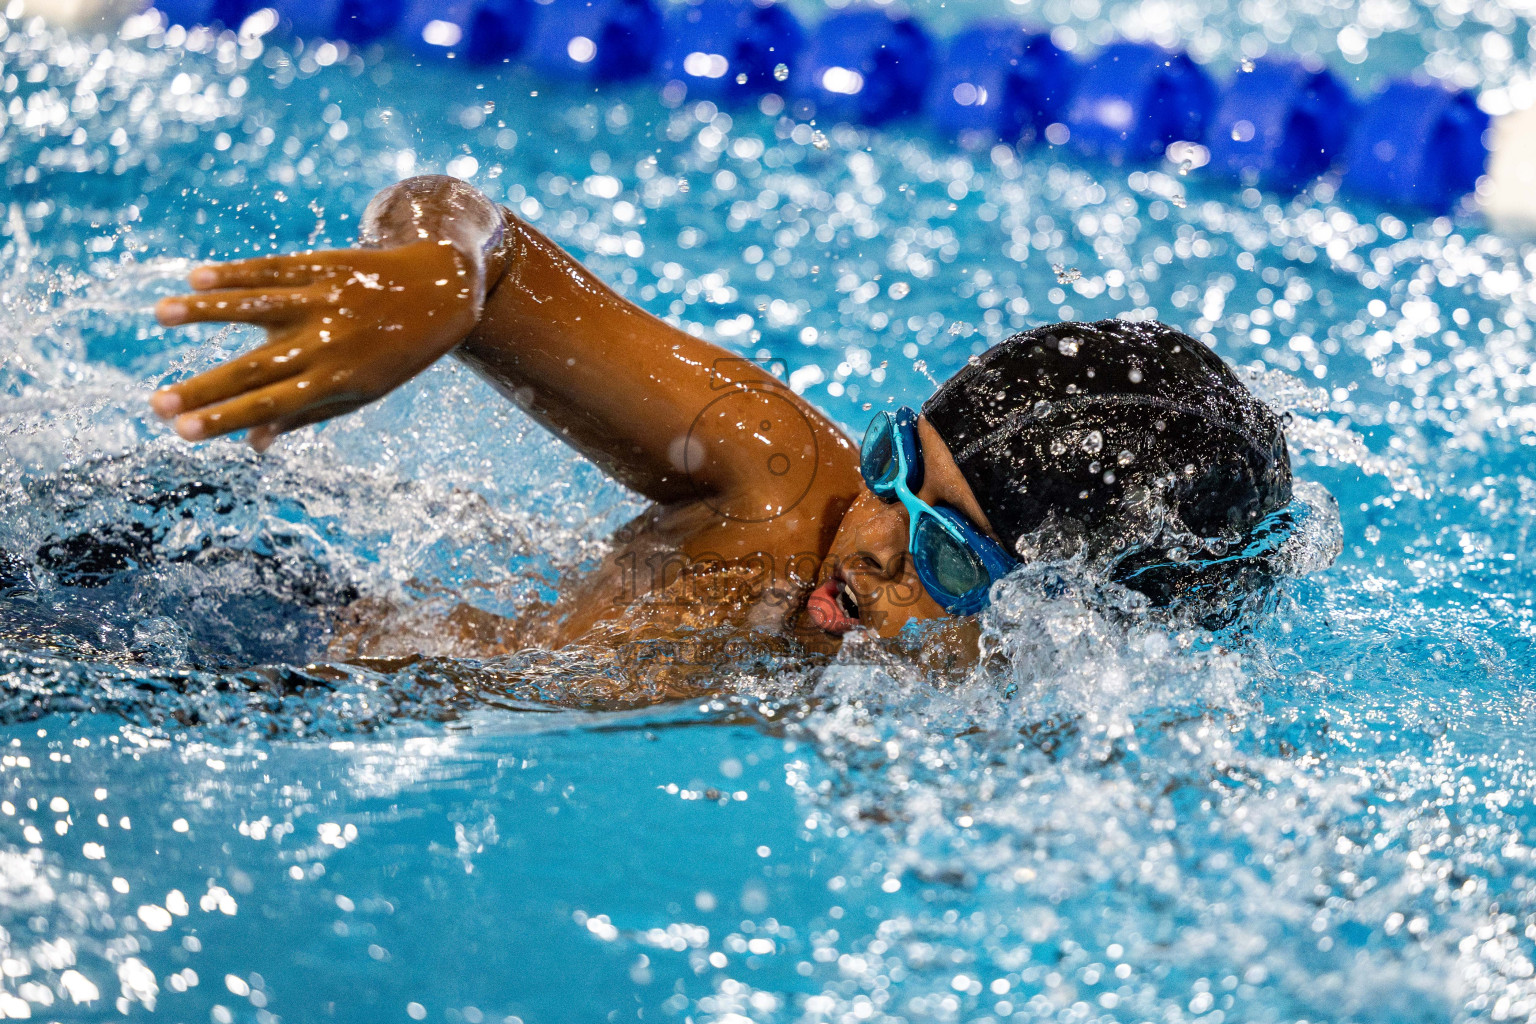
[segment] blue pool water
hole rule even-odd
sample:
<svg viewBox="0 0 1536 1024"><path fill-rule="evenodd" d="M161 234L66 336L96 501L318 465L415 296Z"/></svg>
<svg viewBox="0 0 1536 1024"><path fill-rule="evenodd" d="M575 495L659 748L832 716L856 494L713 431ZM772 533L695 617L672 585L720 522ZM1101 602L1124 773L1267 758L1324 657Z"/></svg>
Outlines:
<svg viewBox="0 0 1536 1024"><path fill-rule="evenodd" d="M0 42L0 199L0 1013L51 1020L286 1021L901 1021L1412 1022L1528 1019L1536 1014L1536 830L1532 671L1536 250L1459 221L1336 203L1327 182L1294 201L1217 185L1171 165L1126 169L1079 164L1050 150L954 152L911 124L876 133L796 122L790 112L668 104L648 85L577 91L510 72L412 66L385 53L139 28L126 39L73 39L10 19ZM1202 336L1290 418L1296 476L1321 514L1290 556L1298 576L1220 635L1165 619L1069 566L1038 566L1007 582L985 619L982 667L959 676L863 641L828 663L771 653L723 665L700 698L654 705L644 670L588 652L466 663L427 627L401 644L428 656L414 663L326 664L334 612L359 597L414 602L427 622L460 595L492 611L519 607L601 552L606 532L640 507L451 363L355 416L256 456L228 442L187 447L145 416L148 391L252 344L249 330L160 331L147 312L198 260L348 242L367 196L405 174L445 170L469 178L557 239L648 309L783 369L792 384L855 430L874 407L918 399L982 345L1059 317L1157 316ZM1268 47L1321 53L1361 88L1418 66L1483 91L1490 109L1530 98L1527 27L1508 8L1460 3L1142 4L1047 0L1016 7L1080 48L1123 34L1187 44L1222 73ZM979 8L933 4L918 11L943 29Z"/></svg>

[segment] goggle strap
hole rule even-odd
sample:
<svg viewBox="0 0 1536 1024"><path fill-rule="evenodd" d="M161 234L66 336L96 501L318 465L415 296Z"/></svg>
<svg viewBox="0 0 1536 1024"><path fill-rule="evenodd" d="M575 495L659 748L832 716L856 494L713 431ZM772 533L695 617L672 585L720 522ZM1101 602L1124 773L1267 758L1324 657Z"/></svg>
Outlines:
<svg viewBox="0 0 1536 1024"><path fill-rule="evenodd" d="M907 406L901 406L894 416L895 436L901 443L900 447L906 467L906 482L908 487L914 494L921 489L925 476L925 466L921 456L921 450L917 430L917 414Z"/></svg>

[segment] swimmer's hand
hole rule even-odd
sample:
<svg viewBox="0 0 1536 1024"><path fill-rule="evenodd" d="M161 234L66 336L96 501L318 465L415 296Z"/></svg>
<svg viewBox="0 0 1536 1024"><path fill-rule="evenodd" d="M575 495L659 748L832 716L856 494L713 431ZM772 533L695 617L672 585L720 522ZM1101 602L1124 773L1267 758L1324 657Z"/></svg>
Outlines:
<svg viewBox="0 0 1536 1024"><path fill-rule="evenodd" d="M187 440L200 440L248 429L247 441L260 452L283 433L355 410L400 386L460 344L478 325L487 295L506 267L503 212L469 184L446 176L421 176L387 187L374 197L364 214L358 248L247 260L199 267L189 277L196 294L162 300L155 311L165 327L197 322L244 322L265 327L268 343L190 380L155 392L150 405Z"/></svg>
<svg viewBox="0 0 1536 1024"><path fill-rule="evenodd" d="M197 322L240 322L265 327L267 343L190 380L156 391L150 404L183 438L195 441L249 429L248 443L261 452L283 433L355 410L399 387L457 345L477 324L484 293L483 271L440 238L389 249L355 249L271 257L198 267L189 277L196 294L161 300L155 309L160 323L168 327Z"/></svg>

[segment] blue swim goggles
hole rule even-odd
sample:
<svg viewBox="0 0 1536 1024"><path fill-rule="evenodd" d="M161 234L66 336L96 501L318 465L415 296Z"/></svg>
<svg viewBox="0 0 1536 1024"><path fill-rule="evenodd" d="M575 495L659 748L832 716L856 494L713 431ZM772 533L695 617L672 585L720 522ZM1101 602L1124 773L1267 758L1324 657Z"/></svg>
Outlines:
<svg viewBox="0 0 1536 1024"><path fill-rule="evenodd" d="M988 606L991 584L1015 568L1018 561L953 508L930 505L914 495L922 487L924 470L917 432L918 415L906 406L893 413L881 411L868 427L861 446L860 467L865 484L885 503L901 502L907 510L910 524L909 547L918 577L930 596L950 614L971 615Z"/></svg>

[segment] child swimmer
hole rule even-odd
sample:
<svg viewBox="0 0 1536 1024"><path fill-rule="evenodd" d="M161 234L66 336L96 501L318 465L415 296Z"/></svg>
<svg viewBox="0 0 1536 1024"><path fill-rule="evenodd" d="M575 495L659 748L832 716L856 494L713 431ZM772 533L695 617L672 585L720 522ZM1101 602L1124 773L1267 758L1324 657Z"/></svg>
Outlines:
<svg viewBox="0 0 1536 1024"><path fill-rule="evenodd" d="M600 567L501 632L500 647L560 647L619 630L663 636L675 629L725 626L792 634L822 650L856 627L892 638L910 622L974 614L986 606L991 584L1018 565L1036 531L1052 526L1099 547L1119 542L1151 505L1173 512L1188 533L1237 539L1291 499L1290 463L1280 422L1208 348L1164 324L1118 321L1056 324L1015 335L975 358L916 410L878 413L858 447L827 417L760 366L669 325L621 297L542 234L459 179L426 175L390 186L370 201L356 248L214 264L191 272L192 295L161 300L156 311L163 326L236 321L266 328L267 344L151 396L152 409L191 442L242 431L260 452L285 433L350 412L389 393L451 351L522 410L654 505L619 533Z"/></svg>

